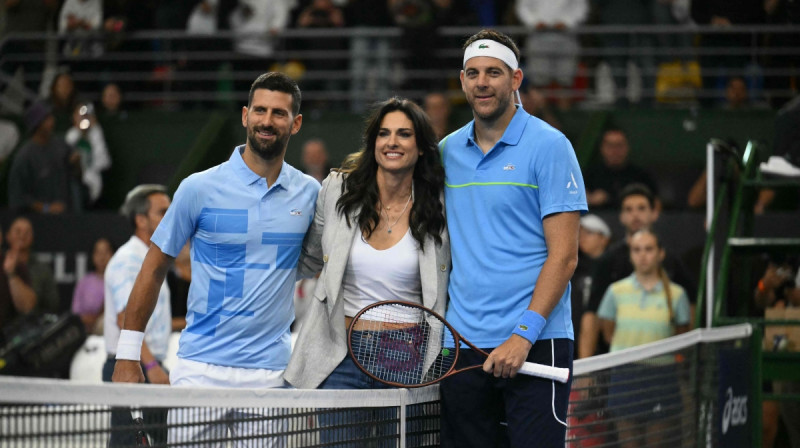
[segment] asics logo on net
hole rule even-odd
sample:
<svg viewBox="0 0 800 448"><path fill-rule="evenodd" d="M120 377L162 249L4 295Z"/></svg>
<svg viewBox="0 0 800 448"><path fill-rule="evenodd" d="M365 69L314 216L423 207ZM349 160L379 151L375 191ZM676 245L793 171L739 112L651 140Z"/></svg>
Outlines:
<svg viewBox="0 0 800 448"><path fill-rule="evenodd" d="M732 388L728 387L726 391L726 396L727 398L723 409L722 424L722 434L726 434L729 428L730 427L743 425L747 423L747 405L748 395L734 396Z"/></svg>

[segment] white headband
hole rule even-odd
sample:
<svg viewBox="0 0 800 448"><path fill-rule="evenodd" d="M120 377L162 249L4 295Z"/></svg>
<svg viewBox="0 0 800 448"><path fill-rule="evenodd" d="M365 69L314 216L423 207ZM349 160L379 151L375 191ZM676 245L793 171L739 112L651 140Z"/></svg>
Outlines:
<svg viewBox="0 0 800 448"><path fill-rule="evenodd" d="M501 60L513 70L518 69L518 63L515 55L511 49L504 45L496 41L488 39L476 40L465 49L463 61L464 68L468 60L475 57L485 56L495 58Z"/></svg>

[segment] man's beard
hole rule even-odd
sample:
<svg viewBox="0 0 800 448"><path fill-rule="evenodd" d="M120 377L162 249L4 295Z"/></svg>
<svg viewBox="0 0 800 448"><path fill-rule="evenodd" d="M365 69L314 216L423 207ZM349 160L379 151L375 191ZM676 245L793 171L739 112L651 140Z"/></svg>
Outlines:
<svg viewBox="0 0 800 448"><path fill-rule="evenodd" d="M250 147L258 156L267 161L269 161L281 156L288 143L289 137L289 133L283 134L279 133L275 128L271 126L260 128L248 128L247 141ZM257 129L261 129L269 131L276 135L276 139L271 143L261 143L256 135Z"/></svg>
<svg viewBox="0 0 800 448"><path fill-rule="evenodd" d="M484 113L479 111L474 107L475 97L473 97L473 101L472 108L477 117L487 122L494 122L500 118L505 112L508 107L511 100L510 98L502 99L495 94L495 98L497 98L497 108L489 113Z"/></svg>

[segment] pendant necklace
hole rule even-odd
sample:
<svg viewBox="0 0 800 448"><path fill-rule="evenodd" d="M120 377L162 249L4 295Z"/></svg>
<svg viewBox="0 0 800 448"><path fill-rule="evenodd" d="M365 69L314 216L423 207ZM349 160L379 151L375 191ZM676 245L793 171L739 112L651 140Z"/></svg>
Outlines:
<svg viewBox="0 0 800 448"><path fill-rule="evenodd" d="M381 201L381 211L385 214L386 218L387 227L387 231L390 235L392 232L392 228L398 223L400 218L402 217L410 202L412 198L413 194L413 188L412 192L409 196L403 208L394 222L390 224L390 219L388 213L384 210L389 210L390 207L384 207Z"/></svg>

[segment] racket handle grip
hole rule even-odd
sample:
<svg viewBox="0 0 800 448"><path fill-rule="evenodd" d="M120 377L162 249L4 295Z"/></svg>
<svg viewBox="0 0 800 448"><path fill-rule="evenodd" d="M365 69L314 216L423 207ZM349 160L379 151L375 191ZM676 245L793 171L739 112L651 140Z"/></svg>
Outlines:
<svg viewBox="0 0 800 448"><path fill-rule="evenodd" d="M544 378L566 383L569 378L569 369L565 368L561 368L535 363L525 362L517 372L522 374Z"/></svg>

